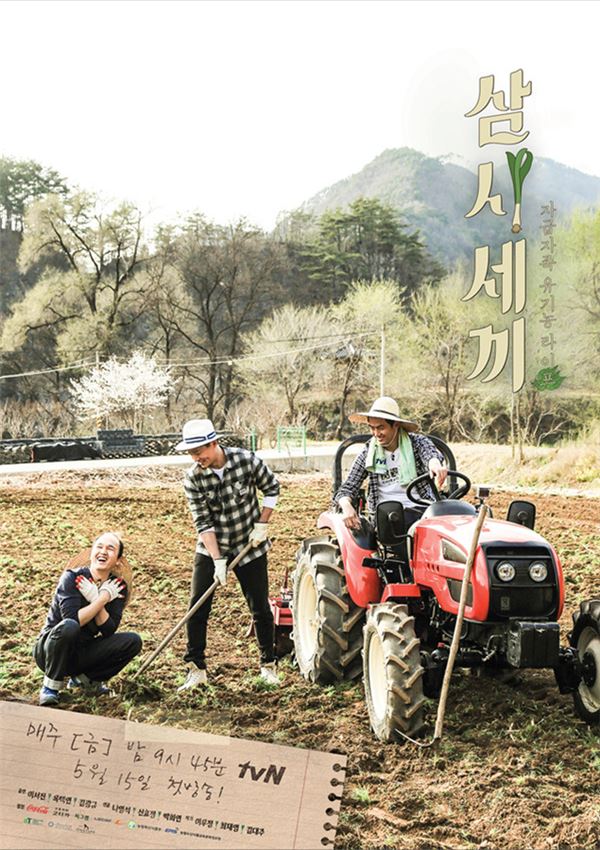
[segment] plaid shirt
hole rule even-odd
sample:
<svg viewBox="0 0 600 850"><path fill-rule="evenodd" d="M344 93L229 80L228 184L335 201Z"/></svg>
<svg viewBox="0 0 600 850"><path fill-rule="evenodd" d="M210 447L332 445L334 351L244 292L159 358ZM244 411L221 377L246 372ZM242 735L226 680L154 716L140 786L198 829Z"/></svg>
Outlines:
<svg viewBox="0 0 600 850"><path fill-rule="evenodd" d="M362 484L368 476L367 506L369 515L374 518L376 514L376 508L379 502L379 485L380 475L366 470L365 463L368 450L368 442L353 463L348 476L334 495L334 502L339 505L339 498L348 497L353 500L357 497ZM429 471L428 463L431 458L435 457L443 462L443 456L427 437L409 432L408 435L411 441L416 465L417 477ZM428 482L422 482L415 488L420 497L433 500L433 494Z"/></svg>
<svg viewBox="0 0 600 850"><path fill-rule="evenodd" d="M279 492L279 482L269 468L252 452L239 448L223 447L226 459L222 480L211 468L203 469L195 462L185 473L184 488L198 534L211 530L215 532L220 551L224 557L229 554L236 555L247 543L254 526L261 512L256 491L256 487L266 496L277 496ZM251 549L240 562L240 566L266 554L271 545L269 540ZM208 555L207 551L199 538L195 551Z"/></svg>

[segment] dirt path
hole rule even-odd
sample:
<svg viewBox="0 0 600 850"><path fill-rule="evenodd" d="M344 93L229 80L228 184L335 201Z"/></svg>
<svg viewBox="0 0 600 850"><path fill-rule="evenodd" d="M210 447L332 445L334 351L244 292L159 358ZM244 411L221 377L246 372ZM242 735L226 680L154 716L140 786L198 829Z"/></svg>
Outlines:
<svg viewBox="0 0 600 850"><path fill-rule="evenodd" d="M444 738L439 750L380 744L371 735L360 683L323 688L306 683L287 659L281 664L285 679L278 692L264 691L257 679L257 651L244 635L249 621L241 594L232 582L215 601L209 634L211 686L203 693L194 692L180 699L174 689L184 676L182 635L135 686L122 675L119 696L102 702L74 697L70 709L307 747L345 752L349 765L336 846L340 848L404 848L408 850L475 850L575 850L600 847L600 738L574 716L570 697L558 695L551 673L525 671L518 686L457 673L452 682ZM174 480L104 481L65 477L49 486L38 483L0 489L0 519L2 539L0 590L2 595L0 697L35 700L41 677L33 668L28 650L42 623L58 575L65 562L103 528L121 529L135 573L135 596L126 613L127 625L141 632L149 649L155 646L186 607L194 536L184 497ZM563 560L568 598L562 623L564 633L580 600L600 593L600 501L556 496L538 497L538 530L553 543ZM282 497L272 525L275 541L270 561L274 593L302 538L315 532L314 519L329 502L329 476L282 476ZM511 496L501 492L490 499L497 516L503 516ZM430 704L430 734L436 704Z"/></svg>

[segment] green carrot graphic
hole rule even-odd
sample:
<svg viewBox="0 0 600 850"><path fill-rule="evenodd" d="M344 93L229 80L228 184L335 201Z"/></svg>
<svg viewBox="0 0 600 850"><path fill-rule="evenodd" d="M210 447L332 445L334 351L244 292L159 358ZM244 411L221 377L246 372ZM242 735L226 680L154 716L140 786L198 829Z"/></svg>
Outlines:
<svg viewBox="0 0 600 850"><path fill-rule="evenodd" d="M508 163L513 185L515 206L512 224L512 233L519 233L521 230L521 210L522 188L525 178L529 172L533 161L533 155L527 148L523 148L518 152L516 156L510 152L506 152Z"/></svg>

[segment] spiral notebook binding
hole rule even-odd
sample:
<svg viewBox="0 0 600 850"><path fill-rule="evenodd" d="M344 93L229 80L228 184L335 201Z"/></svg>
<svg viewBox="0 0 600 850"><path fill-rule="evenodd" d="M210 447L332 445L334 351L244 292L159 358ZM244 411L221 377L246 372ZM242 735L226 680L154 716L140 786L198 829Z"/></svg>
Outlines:
<svg viewBox="0 0 600 850"><path fill-rule="evenodd" d="M337 822L337 817L339 813L339 804L342 798L341 794L330 792L327 799L331 803L338 801L337 807L329 806L325 809L324 814L327 818L331 818L335 817ZM342 772L343 778L332 777L329 784L333 787L343 786L345 781L346 768L337 762L332 765L332 770L337 773ZM332 823L328 820L325 820L322 827L325 832L334 832L334 838L337 827L336 822ZM333 846L335 842L334 839L324 835L320 842L322 846Z"/></svg>

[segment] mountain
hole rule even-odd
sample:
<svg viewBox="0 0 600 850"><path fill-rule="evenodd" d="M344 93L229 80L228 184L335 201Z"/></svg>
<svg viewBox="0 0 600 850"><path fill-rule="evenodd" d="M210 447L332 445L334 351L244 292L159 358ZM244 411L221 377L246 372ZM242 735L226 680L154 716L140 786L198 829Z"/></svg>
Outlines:
<svg viewBox="0 0 600 850"><path fill-rule="evenodd" d="M376 197L398 209L411 230L418 228L430 253L444 264L452 264L460 259L471 257L475 246L498 243L514 237L510 231L513 209L513 191L507 164L494 167L493 193L501 192L506 216L493 215L488 206L470 220L464 217L473 205L477 189L477 173L461 164L453 157L432 158L411 148L387 149L369 163L359 172L323 190L302 204L301 210L319 215L328 209L345 208L359 196ZM600 208L600 179L546 158L536 157L523 186L522 218L523 230L519 237L535 238L539 236L541 221L541 207L552 200L558 212L556 218L566 218L577 208Z"/></svg>

